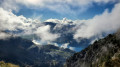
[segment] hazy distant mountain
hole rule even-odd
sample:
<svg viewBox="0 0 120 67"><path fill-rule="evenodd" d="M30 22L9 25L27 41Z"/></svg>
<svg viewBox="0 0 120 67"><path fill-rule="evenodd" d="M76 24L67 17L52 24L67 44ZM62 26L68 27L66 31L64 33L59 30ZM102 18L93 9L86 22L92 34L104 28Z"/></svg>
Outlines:
<svg viewBox="0 0 120 67"><path fill-rule="evenodd" d="M66 21L64 23L61 21L59 21L55 20L57 21L52 22L54 21L46 21L41 24L44 26L45 26L49 25L50 27L50 28L49 32L53 34L60 34L58 38L57 38L53 41L52 42L52 43L56 43L57 45L61 46L66 43L68 43L68 46L71 47L75 48L74 50L76 51L80 51L85 48L93 41L96 39L97 39L101 38L99 36L95 36L90 38L84 38L80 37L76 40L75 38L74 40L74 35L76 31L80 26L84 25L84 23L81 23L81 24L77 26L77 24L76 24L71 21L67 21L63 20ZM40 42L40 41L43 39L35 34L29 34L31 35L26 35L20 36L23 38L32 40L32 39L36 40ZM103 37L107 35L103 33L103 36L101 33L101 37ZM75 49L78 48L79 48L81 49ZM45 42L46 44L48 43L46 42Z"/></svg>
<svg viewBox="0 0 120 67"><path fill-rule="evenodd" d="M87 39L85 38L79 38L78 41L75 39L74 40L74 36L76 29L75 30L76 25L72 24L72 22L68 22L68 24L66 24L55 22L51 22L45 21L47 22L43 22L43 25L46 25L44 26L49 25L50 27L50 32L52 33L56 33L60 34L60 37L58 38L54 41L51 43L55 43L60 46L66 43L70 44L67 46L78 48L82 48L83 49L88 46L91 42L92 41L96 38L95 37ZM29 34L31 35L28 35L20 36L25 39L33 40L33 39L37 41L41 41L41 38L33 34ZM75 51L79 51L82 49L75 49Z"/></svg>
<svg viewBox="0 0 120 67"><path fill-rule="evenodd" d="M74 39L74 35L76 30L75 26L76 28L76 25L72 24L73 23L68 21L68 24L64 24L60 22L59 23L51 22L44 22L45 25L50 25L51 26L51 30L49 30L53 33L60 33L61 34L59 38L56 40L54 42L60 45L65 43L69 43L69 46L74 47L82 47L83 49L89 45L94 38L94 37L89 39L83 38L79 38L79 40L78 41ZM79 49L78 51L80 51Z"/></svg>
<svg viewBox="0 0 120 67"><path fill-rule="evenodd" d="M13 63L21 66L22 67L28 66L37 67L63 67L65 60L69 57L74 53L75 53L75 52L68 49L65 49L57 47L53 45L38 45L34 44L31 40L23 39L19 37L11 37L10 39L4 40L0 40L0 60L4 60L2 61Z"/></svg>
<svg viewBox="0 0 120 67"><path fill-rule="evenodd" d="M66 67L120 67L120 30L116 33L111 35L111 34L104 38L94 42L95 43L89 46L87 46L89 47L85 49L80 52L76 53L71 57L68 59L67 59L66 63Z"/></svg>

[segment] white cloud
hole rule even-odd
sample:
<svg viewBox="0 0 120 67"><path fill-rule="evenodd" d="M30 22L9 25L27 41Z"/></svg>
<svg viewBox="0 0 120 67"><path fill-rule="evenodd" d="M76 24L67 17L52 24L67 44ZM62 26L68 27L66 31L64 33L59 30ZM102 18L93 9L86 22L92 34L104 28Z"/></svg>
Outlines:
<svg viewBox="0 0 120 67"><path fill-rule="evenodd" d="M73 47L69 47L70 50L75 50L75 48Z"/></svg>
<svg viewBox="0 0 120 67"><path fill-rule="evenodd" d="M6 30L7 31L17 31L19 30L17 29L22 30L28 29L28 28L30 24L28 23L24 23L28 20L24 17L22 16L17 16L12 13L12 12L4 10L3 8L0 8L0 34L1 34L0 38L2 39L4 36L5 38L10 36L10 34L5 33ZM5 32L4 33L2 32L3 30ZM6 36L5 37L5 35L6 35Z"/></svg>
<svg viewBox="0 0 120 67"><path fill-rule="evenodd" d="M18 11L19 11L19 7L20 8L17 3L16 0L1 0L0 3L0 7L1 7L9 11L13 10Z"/></svg>
<svg viewBox="0 0 120 67"><path fill-rule="evenodd" d="M42 45L40 43L35 40L32 40L32 42L36 45Z"/></svg>
<svg viewBox="0 0 120 67"><path fill-rule="evenodd" d="M54 34L50 32L50 26L48 25L44 26L42 26L38 28L37 29L35 32L35 34L38 34L36 35L40 37L42 41L52 41L56 40L59 36L59 34Z"/></svg>
<svg viewBox="0 0 120 67"><path fill-rule="evenodd" d="M63 25L69 24L71 24L69 23L73 21L66 18L61 19L63 20L55 19L49 19L44 22L51 22L59 24L65 24Z"/></svg>
<svg viewBox="0 0 120 67"><path fill-rule="evenodd" d="M23 30L27 28L27 27L31 24L26 22L29 20L24 17L22 16L17 16L12 13L12 12L4 10L5 9L0 8L0 30L3 30L4 32L4 30L17 31L17 29L19 29Z"/></svg>
<svg viewBox="0 0 120 67"><path fill-rule="evenodd" d="M68 48L69 44L70 43L66 43L64 44L63 44L59 47L66 49L64 48Z"/></svg>
<svg viewBox="0 0 120 67"><path fill-rule="evenodd" d="M72 13L73 14L77 12L70 7L72 6L73 7L77 7L79 12L82 12L88 8L93 5L93 2L100 4L102 3L103 4L111 2L115 2L119 0L3 0L3 2L1 4L2 7L8 10L8 9L13 10L14 10L18 11L21 5L23 5L29 8L36 9L46 8L50 10L55 11L59 13L63 13L67 14Z"/></svg>
<svg viewBox="0 0 120 67"><path fill-rule="evenodd" d="M41 38L41 40L46 41L53 41L55 40L60 36L57 34L50 33L50 26L49 25L45 26L42 25L40 21L36 20L28 19L23 16L18 16L14 15L11 11L7 11L2 8L0 8L0 32L2 31L6 31L6 30L10 31L14 31L19 32L21 30L23 30L19 33L16 34L18 35L22 35L35 34ZM8 36L8 35L4 33L0 33L1 35L0 38L6 37L5 36L5 34L7 38ZM14 34L16 33L11 33Z"/></svg>
<svg viewBox="0 0 120 67"><path fill-rule="evenodd" d="M0 8L0 31L1 33L0 38L3 39L8 38L9 36L8 34L1 32L7 30L11 31L15 31L24 30L19 34L35 34L39 37L40 37L42 41L54 41L61 36L58 35L60 34L52 33L51 34L50 27L49 25L42 25L42 23L40 21L36 20L28 19L23 16L18 16L14 15L11 11L7 11L2 8ZM120 4L117 4L110 14L107 10L100 15L97 15L91 19L87 20L77 20L73 21L72 25L73 24L77 26L72 30L69 31L75 31L77 29L76 33L74 35L74 39L78 39L79 37L84 38L89 38L95 36L100 35L104 32L105 33L109 33L116 30L120 27L120 21L119 23L120 13L119 15L120 9ZM70 24L71 20L67 20L65 17L63 20L53 19L46 20L49 22L53 22L58 23L56 27L60 27L60 30L64 24ZM38 6L42 4L39 4L40 3L36 1L34 5L34 1L29 3L28 3L24 0L27 4L25 5L29 7L29 5L40 7ZM67 3L74 6L77 6L77 4L72 4L73 1L71 0L65 0L69 2ZM69 44L67 42L65 45L64 43L61 47L65 48L69 48ZM45 6L43 5L47 3L46 1L48 0L45 0L42 7L40 8L42 8ZM82 3L82 1L85 3L80 4L82 5L87 3L85 2L83 1L86 1L88 0L82 0L81 1ZM103 2L103 0L99 1L101 0L95 0L93 1L100 2L98 1ZM104 3L110 2L111 1L105 0L104 0L105 1ZM50 5L51 8L50 9L57 6L53 5L55 6L53 6ZM72 47L69 49L73 49ZM61 8L64 9L64 8L65 7ZM58 1L59 2L62 0ZM93 0L89 0L91 1ZM20 1L19 3L21 3ZM37 2L38 4L36 4ZM62 6L64 6L63 4ZM55 9L57 9L56 7ZM60 22L60 26L59 24ZM41 1L42 3L42 0Z"/></svg>
<svg viewBox="0 0 120 67"><path fill-rule="evenodd" d="M60 20L56 19L51 19L53 18L47 20L44 22L52 22L57 23L61 23Z"/></svg>
<svg viewBox="0 0 120 67"><path fill-rule="evenodd" d="M77 31L74 36L74 39L83 38L89 38L95 36L101 35L103 33L109 33L115 31L120 28L120 21L119 23L120 19L120 13L119 15L120 10L120 3L118 4L116 4L112 11L112 12L109 13L108 10L106 10L102 13L104 14L98 15L97 15L91 19L90 19L83 23L85 24L81 26Z"/></svg>
<svg viewBox="0 0 120 67"><path fill-rule="evenodd" d="M0 39L6 39L10 37L12 35L2 32L0 32Z"/></svg>

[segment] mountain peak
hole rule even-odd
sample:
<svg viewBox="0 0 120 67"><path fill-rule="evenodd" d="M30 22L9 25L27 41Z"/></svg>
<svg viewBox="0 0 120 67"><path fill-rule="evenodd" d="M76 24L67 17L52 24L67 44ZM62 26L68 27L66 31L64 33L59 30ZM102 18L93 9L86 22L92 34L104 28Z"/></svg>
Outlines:
<svg viewBox="0 0 120 67"><path fill-rule="evenodd" d="M63 24L69 24L73 21L66 18L61 19L63 20L53 19L49 19L44 22L50 22Z"/></svg>

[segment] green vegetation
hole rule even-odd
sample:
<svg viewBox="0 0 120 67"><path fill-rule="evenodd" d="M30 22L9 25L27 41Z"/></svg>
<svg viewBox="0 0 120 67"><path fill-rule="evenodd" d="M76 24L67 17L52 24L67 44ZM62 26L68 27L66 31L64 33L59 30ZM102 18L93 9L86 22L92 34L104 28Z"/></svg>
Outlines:
<svg viewBox="0 0 120 67"><path fill-rule="evenodd" d="M17 65L10 63L5 63L4 61L0 61L0 67L19 67L19 65Z"/></svg>

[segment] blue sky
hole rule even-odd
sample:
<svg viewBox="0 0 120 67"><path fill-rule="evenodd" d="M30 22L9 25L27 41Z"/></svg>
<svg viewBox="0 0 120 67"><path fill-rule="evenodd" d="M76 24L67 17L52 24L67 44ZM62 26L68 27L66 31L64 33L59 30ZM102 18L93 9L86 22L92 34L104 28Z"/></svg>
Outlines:
<svg viewBox="0 0 120 67"><path fill-rule="evenodd" d="M22 15L29 18L34 18L32 17L33 15L40 16L42 15L42 19L46 20L47 19L53 18L58 19L63 19L65 17L69 19L75 20L79 19L83 20L81 19L89 19L93 17L97 14L102 14L100 13L104 12L105 9L109 9L110 12L111 10L114 6L115 3L109 3L106 5L107 4L101 5L94 4L94 6L90 7L90 8L83 12L79 12L79 10L76 15L74 14L61 14L54 11L52 11L48 9L41 9L43 10L37 9L30 9L26 7L21 8L19 11L20 12L14 12L15 14L19 16L20 15ZM75 8L74 10L76 10Z"/></svg>
<svg viewBox="0 0 120 67"><path fill-rule="evenodd" d="M102 14L105 10L106 9L108 9L110 12L114 6L117 2L117 0L116 1L116 2L101 3L100 4L95 2L92 3L92 6L91 4L89 8L87 5L87 8L85 4L85 8L84 6L85 9L82 11L81 10L81 5L79 6L80 5L74 6L68 5L70 9L70 11L74 11L70 13L68 10L63 11L61 12L63 13L59 12L61 10L58 8L59 11L53 10L50 9L45 7L39 8L36 9L36 6L32 6L28 7L28 6L23 5L19 7L19 11L15 12L17 11L13 10L13 13L19 16L20 15L22 15L28 18L33 18L33 19L37 17L40 17L41 19L41 21L43 21L51 18L56 19L63 19L65 17L72 20L78 20L78 19L82 20L86 19L84 20L89 19L90 19L94 17L96 15ZM65 6L60 6L63 7ZM39 7L38 5L37 7ZM33 7L31 8L29 7ZM35 7L35 10L34 8ZM67 12L68 11L68 14Z"/></svg>

